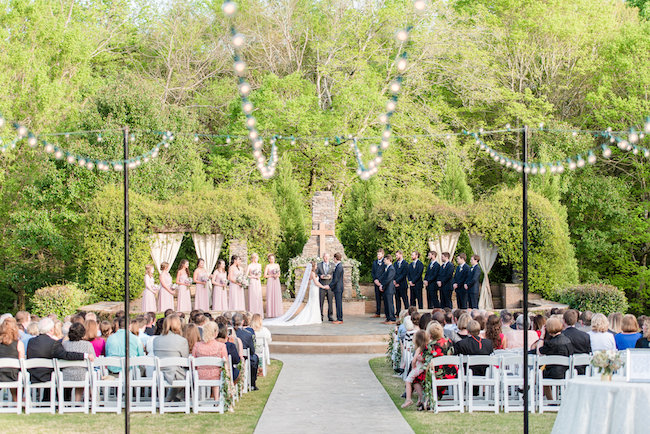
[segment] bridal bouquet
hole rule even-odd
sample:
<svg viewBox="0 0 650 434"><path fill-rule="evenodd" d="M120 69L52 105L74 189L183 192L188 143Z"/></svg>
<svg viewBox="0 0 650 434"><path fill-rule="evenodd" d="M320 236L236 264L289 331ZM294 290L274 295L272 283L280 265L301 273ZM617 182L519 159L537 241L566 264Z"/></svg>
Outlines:
<svg viewBox="0 0 650 434"><path fill-rule="evenodd" d="M239 285L243 287L243 288L248 287L248 281L247 277L243 274L241 274L237 276L236 281Z"/></svg>
<svg viewBox="0 0 650 434"><path fill-rule="evenodd" d="M592 359L591 364L598 369L604 379L611 379L612 374L623 366L624 362L620 353L614 350L602 350L604 351L599 351L594 354Z"/></svg>

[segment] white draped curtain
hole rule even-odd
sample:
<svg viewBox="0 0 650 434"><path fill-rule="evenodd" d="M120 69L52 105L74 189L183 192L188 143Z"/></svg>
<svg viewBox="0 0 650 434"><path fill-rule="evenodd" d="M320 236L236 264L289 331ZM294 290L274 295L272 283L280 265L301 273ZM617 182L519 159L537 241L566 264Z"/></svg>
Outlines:
<svg viewBox="0 0 650 434"><path fill-rule="evenodd" d="M485 239L481 234L470 234L469 237L471 246L474 252L480 256L480 263L484 276L480 290L479 303L479 308L488 310L493 308L492 296L489 282L488 275L496 260L498 252L497 247L493 244Z"/></svg>
<svg viewBox="0 0 650 434"><path fill-rule="evenodd" d="M171 266L176 258L183 239L183 233L159 233L151 235L149 244L152 258L154 262L156 269L160 271L160 267L163 262L168 262Z"/></svg>
<svg viewBox="0 0 650 434"><path fill-rule="evenodd" d="M443 252L450 252L450 258L453 258L458 242L460 236L460 232L449 232L444 234L443 234L437 239L429 239L428 241L429 249L437 252L437 261L442 265L442 261L441 257Z"/></svg>
<svg viewBox="0 0 650 434"><path fill-rule="evenodd" d="M204 235L193 233L192 237L198 258L201 258L205 260L205 268L211 275L218 260L221 248L224 241L224 236L220 234L208 234Z"/></svg>

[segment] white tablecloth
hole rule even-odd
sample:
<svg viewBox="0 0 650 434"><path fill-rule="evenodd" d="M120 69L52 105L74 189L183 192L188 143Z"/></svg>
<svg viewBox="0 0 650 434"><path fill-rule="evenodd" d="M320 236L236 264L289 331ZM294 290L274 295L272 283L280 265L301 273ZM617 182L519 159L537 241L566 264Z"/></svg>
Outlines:
<svg viewBox="0 0 650 434"><path fill-rule="evenodd" d="M572 434L625 433L650 433L650 383L628 383L618 379L608 382L604 382L598 377L570 380L562 400L561 406L553 428L553 434L568 433Z"/></svg>

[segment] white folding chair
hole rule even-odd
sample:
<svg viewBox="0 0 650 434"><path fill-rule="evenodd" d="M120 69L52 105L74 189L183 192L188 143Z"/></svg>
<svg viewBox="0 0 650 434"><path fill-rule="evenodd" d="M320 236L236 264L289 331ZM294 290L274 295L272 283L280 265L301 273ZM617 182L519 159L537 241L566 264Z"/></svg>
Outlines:
<svg viewBox="0 0 650 434"><path fill-rule="evenodd" d="M501 400L505 414L511 411L524 411L523 391L524 381L523 354L512 353L507 355L502 355L500 360L502 399ZM535 412L535 378L534 369L536 365L536 355L528 355L529 374L528 407L531 412Z"/></svg>
<svg viewBox="0 0 650 434"><path fill-rule="evenodd" d="M11 413L15 412L19 415L22 411L23 387L23 374L21 368L21 363L19 359L11 358L0 358L0 369L17 369L17 377L16 381L4 382L0 382L0 413ZM16 400L14 401L11 391L12 389L16 389Z"/></svg>
<svg viewBox="0 0 650 434"><path fill-rule="evenodd" d="M432 387L433 410L436 414L441 411L455 411L464 412L464 400L463 396L464 388L463 368L462 361L460 356L441 356L433 359L427 368L431 371ZM438 369L442 369L442 365L451 365L457 367L457 378L451 379L436 379L435 373ZM437 391L439 387L447 387L447 396L443 396L439 401Z"/></svg>
<svg viewBox="0 0 650 434"><path fill-rule="evenodd" d="M593 369L591 365L591 361L593 356L590 354L575 354L571 356L571 367L570 369L572 378L581 377L589 377L593 376ZM578 374L577 367L585 367L585 374Z"/></svg>
<svg viewBox="0 0 650 434"><path fill-rule="evenodd" d="M500 372L499 367L500 358L496 356L482 355L470 355L466 357L466 366L467 402L468 412L479 411L493 411L498 414L500 408L499 401ZM474 388L479 387L479 397L474 397ZM476 375L483 368L485 368L485 375Z"/></svg>
<svg viewBox="0 0 650 434"><path fill-rule="evenodd" d="M571 362L569 357L553 355L541 355L537 357L537 374L538 404L539 412L542 413L545 411L558 411L561 403L561 398L568 381L571 375ZM544 378L542 366L548 368L549 365L563 366L567 368L564 378L560 379ZM546 400L544 393L544 386L549 386L551 390L552 399Z"/></svg>
<svg viewBox="0 0 650 434"><path fill-rule="evenodd" d="M138 356L136 357L130 357L130 368L131 372L130 381L131 396L130 405L130 410L134 412L143 411L150 411L153 415L156 411L157 401L157 388L158 380L156 374L156 361L154 356Z"/></svg>
<svg viewBox="0 0 650 434"><path fill-rule="evenodd" d="M401 363L403 367L402 377L405 381L411 369L411 364L414 357L414 346L412 341L407 341L405 340L402 348Z"/></svg>
<svg viewBox="0 0 650 434"><path fill-rule="evenodd" d="M160 413L163 414L166 412L181 412L190 413L190 408L191 397L190 393L191 387L191 373L189 371L190 366L188 358L178 357L170 357L160 358L156 357L158 380L159 403ZM185 393L184 400L179 402L166 402L165 398L168 388L183 388ZM177 368L182 368L186 370L184 379L175 379L169 382L165 379L164 370L174 370Z"/></svg>
<svg viewBox="0 0 650 434"><path fill-rule="evenodd" d="M241 377L243 374L242 382L240 382L242 386L241 388L242 394L248 393L251 388L251 374L250 353L250 349L246 348L244 351L242 368L240 374Z"/></svg>
<svg viewBox="0 0 650 434"><path fill-rule="evenodd" d="M120 415L122 408L122 403L124 382L122 357L97 357L92 363L93 370L91 412L94 414L98 412L114 412ZM111 367L119 367L123 370L117 373L113 373L108 370L109 365Z"/></svg>
<svg viewBox="0 0 650 434"><path fill-rule="evenodd" d="M37 358L23 360L22 367L22 371L25 382L25 414L36 413L41 413L48 412L55 415L56 407L56 382L55 363L53 359ZM32 382L29 370L34 368L52 369L49 380L42 382ZM46 389L49 390L49 401L44 401Z"/></svg>
<svg viewBox="0 0 650 434"><path fill-rule="evenodd" d="M231 355L228 355L228 367L230 375L231 381L231 385L233 388L233 401L235 402L239 400L240 396L238 392L238 388L235 385L235 380L233 376L233 364Z"/></svg>
<svg viewBox="0 0 650 434"><path fill-rule="evenodd" d="M89 413L90 409L90 395L91 383L90 366L88 360L77 360L73 361L57 359L55 363L56 368L59 409L59 413L62 414L66 412L80 412ZM70 368L83 369L83 378L80 380L64 380L65 368ZM75 396L76 389L83 389L83 402L80 403L76 401ZM69 402L65 400L65 389L71 389L71 396Z"/></svg>
<svg viewBox="0 0 650 434"><path fill-rule="evenodd" d="M191 358L192 385L193 387L193 405L194 413L198 413L201 411L224 413L223 384L224 378L223 371L226 367L225 359L217 357L199 357L197 358ZM219 379L214 380L204 379L200 379L200 367L216 367L221 368L221 374ZM213 387L219 387L219 396L216 400L211 396Z"/></svg>
<svg viewBox="0 0 650 434"><path fill-rule="evenodd" d="M262 368L262 373L265 377L267 373L267 365L270 365L270 357L268 344L266 338L260 336L256 336L255 339L256 344L255 347L256 353L259 358L259 364Z"/></svg>

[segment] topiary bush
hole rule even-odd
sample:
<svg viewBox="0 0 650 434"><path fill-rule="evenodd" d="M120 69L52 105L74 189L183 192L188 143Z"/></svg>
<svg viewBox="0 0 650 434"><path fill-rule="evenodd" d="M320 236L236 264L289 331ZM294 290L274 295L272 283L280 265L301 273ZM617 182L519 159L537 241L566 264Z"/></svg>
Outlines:
<svg viewBox="0 0 650 434"><path fill-rule="evenodd" d="M56 314L58 318L62 319L66 316L76 313L78 309L89 301L90 296L75 283L66 284L44 287L36 290L35 294L31 297L32 313L42 317L51 314Z"/></svg>
<svg viewBox="0 0 650 434"><path fill-rule="evenodd" d="M615 312L625 313L628 309L628 302L624 292L615 286L603 284L587 284L569 287L558 292L560 302L567 304L572 308L582 311L588 310L597 313L602 313L606 315Z"/></svg>

